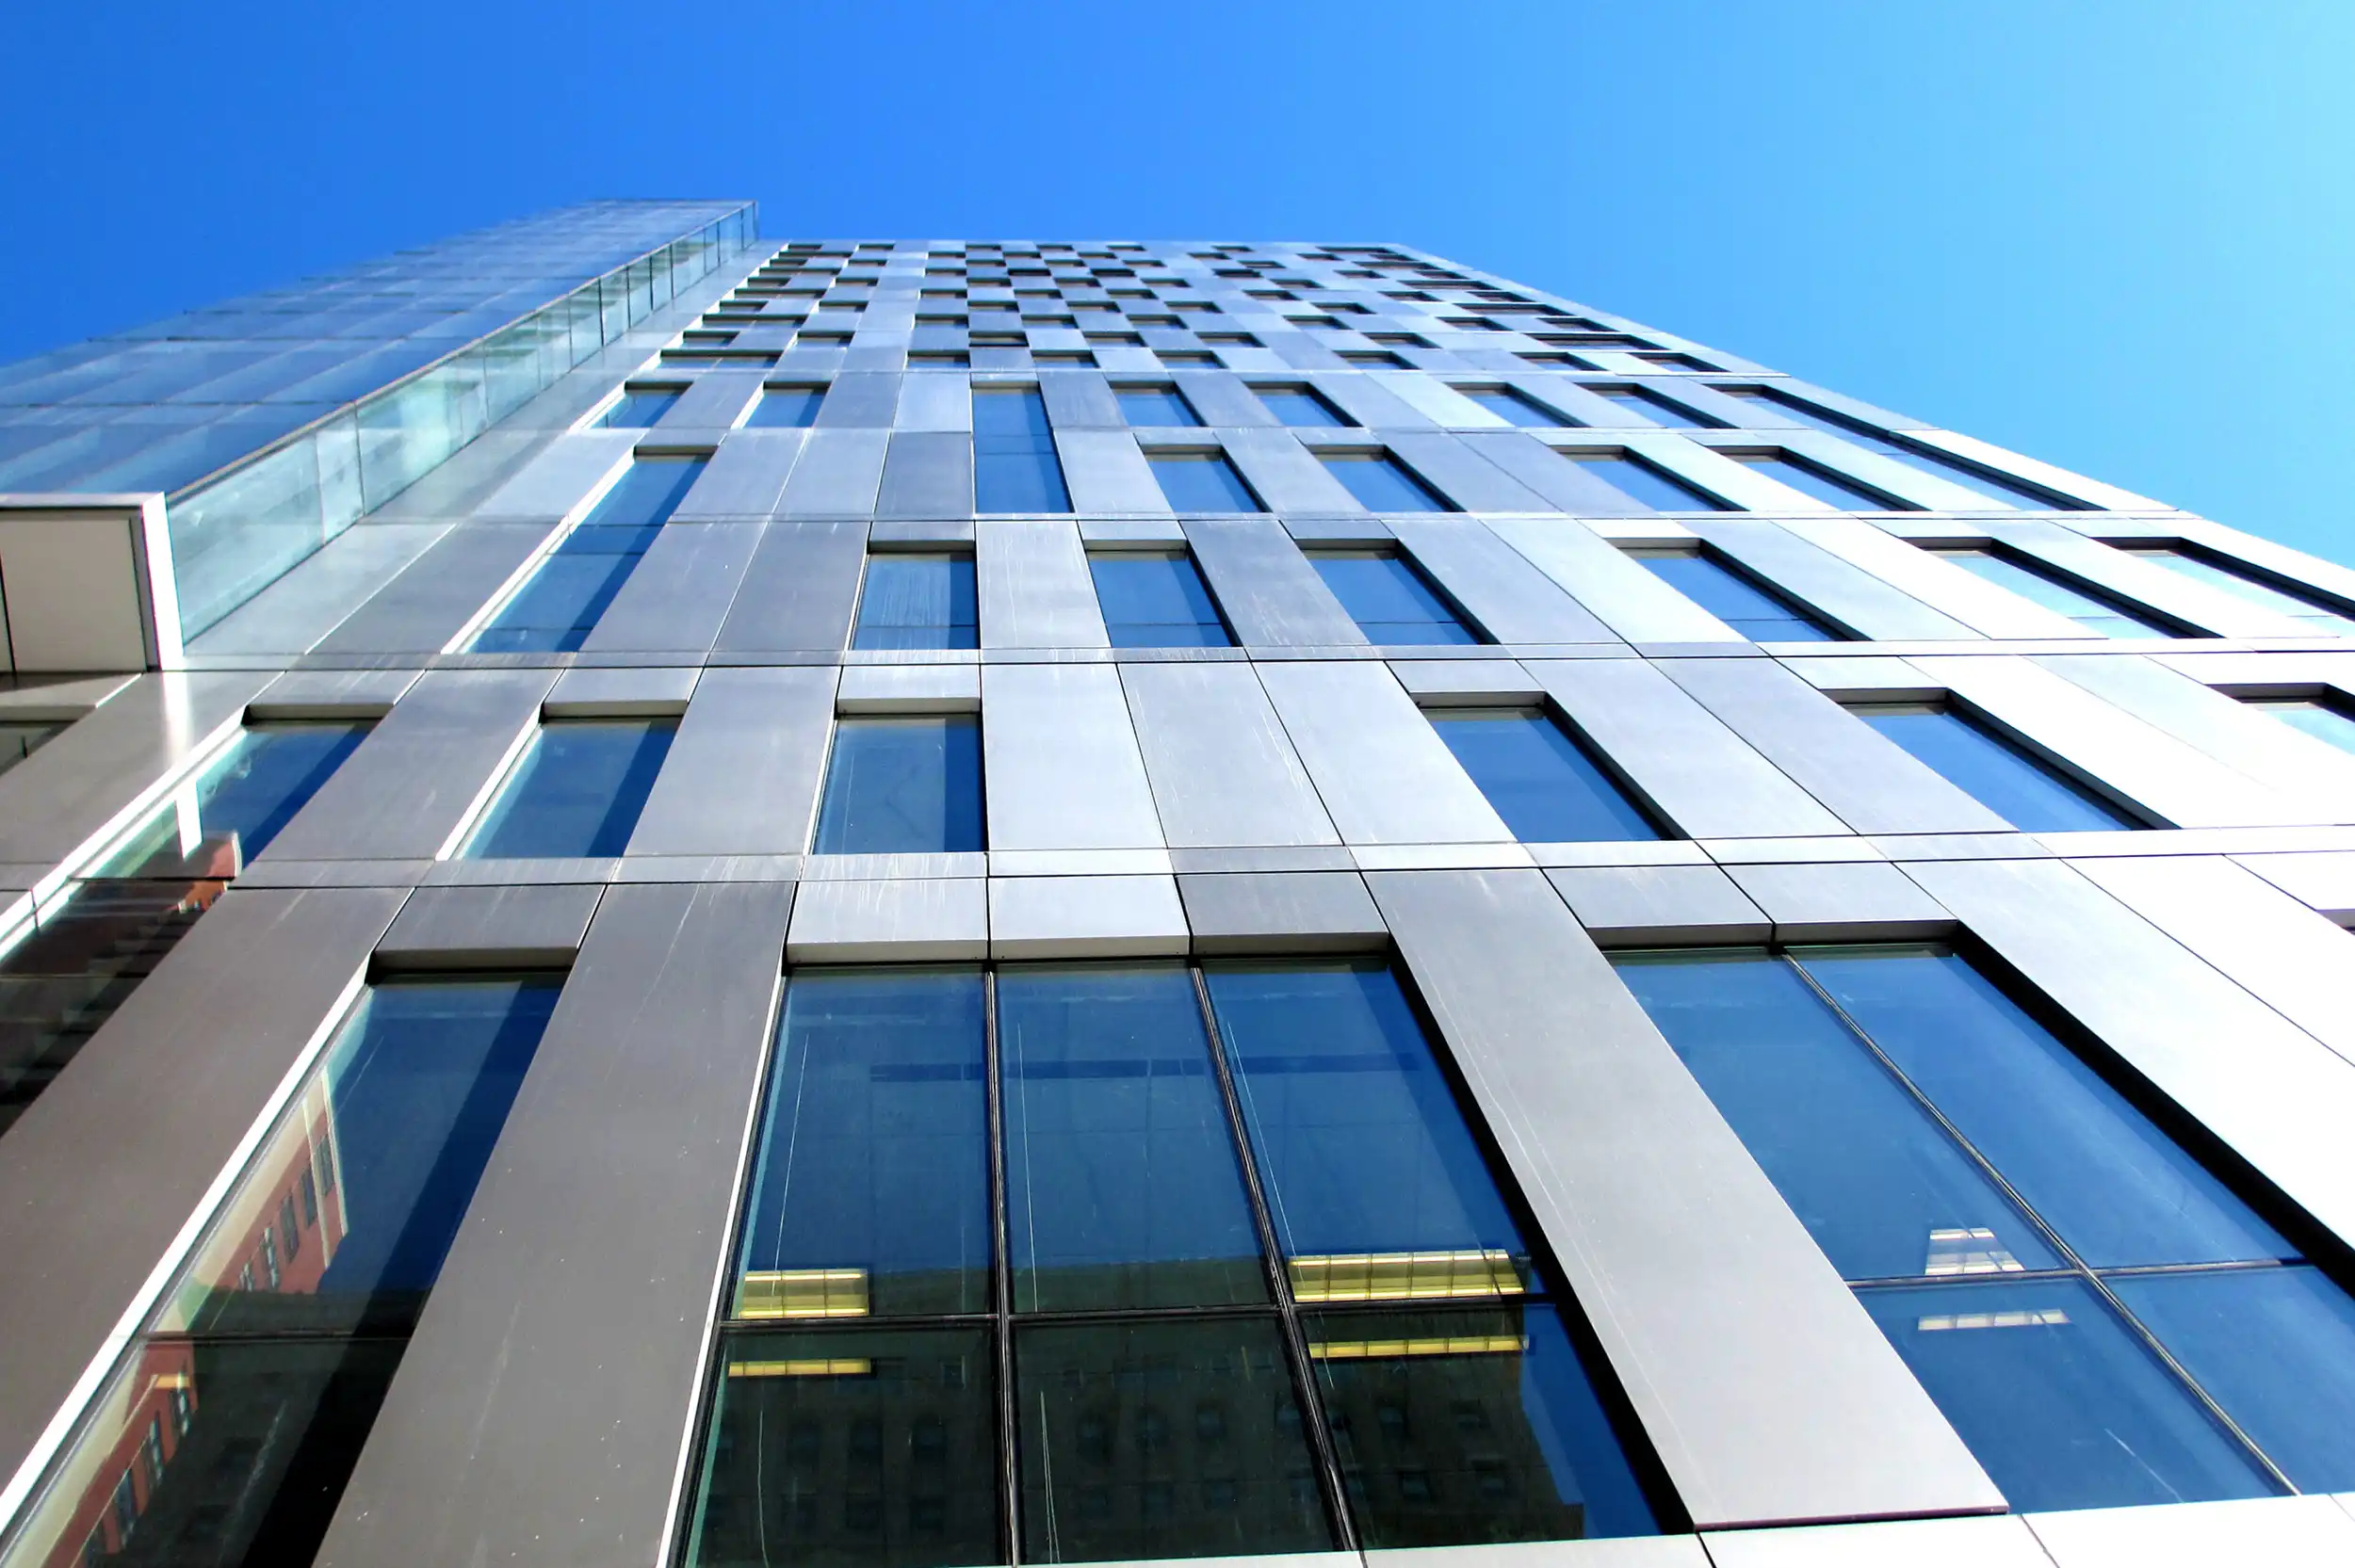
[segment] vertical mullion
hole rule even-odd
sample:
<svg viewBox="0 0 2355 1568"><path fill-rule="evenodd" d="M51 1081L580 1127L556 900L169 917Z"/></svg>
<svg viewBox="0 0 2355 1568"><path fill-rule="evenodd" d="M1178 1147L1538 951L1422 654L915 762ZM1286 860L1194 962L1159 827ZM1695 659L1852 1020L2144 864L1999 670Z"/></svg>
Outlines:
<svg viewBox="0 0 2355 1568"><path fill-rule="evenodd" d="M1006 1216L1002 1093L996 970L983 969L985 1049L984 1067L988 1147L990 1224L992 1239L991 1304L999 1388L1003 1560L1010 1564L1020 1562L1020 1482L1016 1401L1012 1336L1012 1284Z"/></svg>
<svg viewBox="0 0 2355 1568"><path fill-rule="evenodd" d="M1203 971L1198 964L1189 964L1219 1091L1241 1167L1286 1350L1294 1379L1304 1425L1319 1466L1340 1551L1356 1552L1359 1548L1340 1462L1325 1417L1312 1363L1254 1153L1241 1111L1239 1093L1232 1077Z"/></svg>

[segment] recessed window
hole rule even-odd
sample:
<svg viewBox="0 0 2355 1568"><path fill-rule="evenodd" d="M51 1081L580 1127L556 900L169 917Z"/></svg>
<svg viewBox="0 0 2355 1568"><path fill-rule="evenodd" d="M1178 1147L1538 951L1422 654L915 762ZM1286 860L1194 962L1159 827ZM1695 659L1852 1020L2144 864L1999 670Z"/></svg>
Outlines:
<svg viewBox="0 0 2355 1568"><path fill-rule="evenodd" d="M1932 553L1983 578L2071 619L2087 630L2113 639L2165 639L2182 635L2141 609L1990 547L1938 550Z"/></svg>
<svg viewBox="0 0 2355 1568"><path fill-rule="evenodd" d="M1654 823L1578 740L1546 713L1531 708L1439 708L1427 714L1436 731L1513 832L1523 843L1653 840L1663 836Z"/></svg>
<svg viewBox="0 0 2355 1568"><path fill-rule="evenodd" d="M2342 749L2355 753L2355 715L2351 715L2336 699L2325 697L2246 698L2247 704Z"/></svg>
<svg viewBox="0 0 2355 1568"><path fill-rule="evenodd" d="M674 384L626 385L622 395L598 416L593 427L611 428L651 427L676 403L685 391L685 386Z"/></svg>
<svg viewBox="0 0 2355 1568"><path fill-rule="evenodd" d="M1183 547L1169 550L1096 552L1088 556L1090 572L1113 647L1226 647L1234 642L1194 560Z"/></svg>
<svg viewBox="0 0 2355 1568"><path fill-rule="evenodd" d="M1758 388L1725 388L1734 396L1750 399L1790 418L1972 491L2000 508L2034 510L2087 510L2085 505L1899 443L1884 431L1791 396Z"/></svg>
<svg viewBox="0 0 2355 1568"><path fill-rule="evenodd" d="M1580 465L1584 473L1627 498L1631 516L1656 511L1727 510L1726 504L1648 460L1628 452L1595 452L1574 451L1560 454Z"/></svg>
<svg viewBox="0 0 2355 1568"><path fill-rule="evenodd" d="M1150 468L1171 509L1178 512L1246 512L1265 509L1226 456L1214 451L1147 452Z"/></svg>
<svg viewBox="0 0 2355 1568"><path fill-rule="evenodd" d="M2332 636L2355 636L2355 620L2314 598L2303 597L2287 586L2281 586L2249 570L2180 545L2138 546L2121 546L2131 555L2284 616L2305 622L2318 633Z"/></svg>
<svg viewBox="0 0 2355 1568"><path fill-rule="evenodd" d="M677 730L675 719L557 720L544 724L462 852L468 859L606 857L623 854Z"/></svg>
<svg viewBox="0 0 2355 1568"><path fill-rule="evenodd" d="M1172 368L1217 368L1220 363L1215 355L1208 352L1186 352L1167 350L1159 350L1156 356L1163 365Z"/></svg>
<svg viewBox="0 0 2355 1568"><path fill-rule="evenodd" d="M814 426L827 390L821 383L765 386L747 421L747 428L806 428Z"/></svg>
<svg viewBox="0 0 2355 1568"><path fill-rule="evenodd" d="M1370 642L1379 645L1468 645L1485 640L1411 561L1395 552L1381 550L1319 550L1307 556L1324 582L1351 615Z"/></svg>
<svg viewBox="0 0 2355 1568"><path fill-rule="evenodd" d="M674 510L704 471L706 460L699 458L644 458L634 461L578 525L566 534L532 574L472 640L473 652L566 652L577 650L630 576Z"/></svg>
<svg viewBox="0 0 2355 1568"><path fill-rule="evenodd" d="M980 851L984 846L979 719L969 714L845 718L837 720L813 849L819 854L949 853Z"/></svg>
<svg viewBox="0 0 2355 1568"><path fill-rule="evenodd" d="M1631 387L1594 386L1587 389L1655 424L1674 428L1714 428L1722 425L1722 421L1701 415L1681 404L1648 390Z"/></svg>
<svg viewBox="0 0 2355 1568"><path fill-rule="evenodd" d="M1632 550L1628 553L1652 574L1736 631L1754 641L1843 640L1844 635L1741 569L1706 552L1673 550Z"/></svg>
<svg viewBox="0 0 2355 1568"><path fill-rule="evenodd" d="M1692 372L1713 372L1716 367L1692 355L1674 352L1639 352L1636 357L1664 369Z"/></svg>
<svg viewBox="0 0 2355 1568"><path fill-rule="evenodd" d="M1781 484L1843 510L1887 511L1923 509L1915 505L1874 491L1852 479L1782 451L1764 453L1734 452L1728 455Z"/></svg>
<svg viewBox="0 0 2355 1568"><path fill-rule="evenodd" d="M1307 385L1255 385L1251 389L1270 413L1285 426L1292 428L1345 428L1356 423L1345 417L1321 394Z"/></svg>
<svg viewBox="0 0 2355 1568"><path fill-rule="evenodd" d="M906 364L913 368L943 369L970 367L969 354L964 350L936 351L910 351L906 357Z"/></svg>
<svg viewBox="0 0 2355 1568"><path fill-rule="evenodd" d="M1042 396L1034 387L975 387L972 397L976 509L982 512L1067 512L1072 509Z"/></svg>
<svg viewBox="0 0 2355 1568"><path fill-rule="evenodd" d="M1181 392L1171 386L1114 386L1113 390L1127 423L1133 428L1178 427L1199 427L1204 423Z"/></svg>
<svg viewBox="0 0 2355 1568"><path fill-rule="evenodd" d="M943 552L910 553L891 552L868 557L852 645L854 649L978 649L978 602L975 562L971 555Z"/></svg>
<svg viewBox="0 0 2355 1568"><path fill-rule="evenodd" d="M1581 423L1511 388L1497 386L1466 386L1454 388L1462 396L1515 425L1526 428L1573 428Z"/></svg>
<svg viewBox="0 0 2355 1568"><path fill-rule="evenodd" d="M2147 826L2055 765L2031 753L1980 719L1947 703L1859 703L1851 709L1875 729L2016 827L2029 832L2136 829Z"/></svg>
<svg viewBox="0 0 2355 1568"><path fill-rule="evenodd" d="M367 720L249 723L227 751L203 769L88 875L95 878L232 878L259 855L363 741L372 726Z"/></svg>
<svg viewBox="0 0 2355 1568"><path fill-rule="evenodd" d="M1459 509L1388 452L1318 452L1317 456L1327 471L1369 510L1378 512L1451 511Z"/></svg>

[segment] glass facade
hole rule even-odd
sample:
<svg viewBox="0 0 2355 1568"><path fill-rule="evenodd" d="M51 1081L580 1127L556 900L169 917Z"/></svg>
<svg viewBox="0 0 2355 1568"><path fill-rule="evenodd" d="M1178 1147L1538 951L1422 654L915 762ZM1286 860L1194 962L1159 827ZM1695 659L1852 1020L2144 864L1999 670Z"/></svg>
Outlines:
<svg viewBox="0 0 2355 1568"><path fill-rule="evenodd" d="M1662 837L1645 812L1633 802L1584 746L1543 711L1450 707L1430 713L1434 728L1518 838L1527 842L1639 840Z"/></svg>
<svg viewBox="0 0 2355 1568"><path fill-rule="evenodd" d="M975 508L981 512L1069 512L1071 506L1042 396L1032 389L977 387L973 398Z"/></svg>
<svg viewBox="0 0 2355 1568"><path fill-rule="evenodd" d="M2249 569L2238 569L2224 561L2181 547L2127 547L2127 554L2312 626L2318 633L2332 637L2355 635L2355 620L2317 594L2294 592Z"/></svg>
<svg viewBox="0 0 2355 1568"><path fill-rule="evenodd" d="M575 719L544 723L468 840L463 854L476 860L614 856L624 852L678 728L671 719L601 720Z"/></svg>
<svg viewBox="0 0 2355 1568"><path fill-rule="evenodd" d="M1089 569L1113 647L1228 647L1233 640L1199 572L1187 551L1179 550L1099 552L1089 555Z"/></svg>
<svg viewBox="0 0 2355 1568"><path fill-rule="evenodd" d="M1348 428L1356 422L1344 416L1322 395L1306 385L1289 386L1264 385L1251 388L1259 401L1279 425L1295 428Z"/></svg>
<svg viewBox="0 0 2355 1568"><path fill-rule="evenodd" d="M1575 452L1563 454L1579 463L1584 476L1623 495L1629 515L1641 515L1655 511L1702 510L1711 511L1730 509L1725 504L1632 454Z"/></svg>
<svg viewBox="0 0 2355 1568"><path fill-rule="evenodd" d="M1339 453L1319 455L1325 468L1367 510L1383 512L1453 511L1457 509L1393 457L1387 454Z"/></svg>
<svg viewBox="0 0 2355 1568"><path fill-rule="evenodd" d="M1977 469L1901 443L1861 421L1837 415L1799 398L1763 390L1728 389L1736 396L1746 396L1769 408L1779 416L1791 418L1974 493L1999 508L2033 510L2087 510L2083 504L2022 484L2006 482Z"/></svg>
<svg viewBox="0 0 2355 1568"><path fill-rule="evenodd" d="M1147 454L1152 473L1172 510L1179 512L1251 512L1265 509L1227 459L1217 452L1152 452Z"/></svg>
<svg viewBox="0 0 2355 1568"><path fill-rule="evenodd" d="M796 428L814 426L825 395L825 389L820 386L771 385L765 388L746 420L746 427L755 428Z"/></svg>
<svg viewBox="0 0 2355 1568"><path fill-rule="evenodd" d="M845 719L836 723L812 851L819 854L947 853L977 851L984 847L980 724L971 715L952 715Z"/></svg>
<svg viewBox="0 0 2355 1568"><path fill-rule="evenodd" d="M1439 595L1420 570L1398 554L1374 550L1320 550L1307 557L1320 576L1372 643L1378 645L1463 645L1484 640Z"/></svg>

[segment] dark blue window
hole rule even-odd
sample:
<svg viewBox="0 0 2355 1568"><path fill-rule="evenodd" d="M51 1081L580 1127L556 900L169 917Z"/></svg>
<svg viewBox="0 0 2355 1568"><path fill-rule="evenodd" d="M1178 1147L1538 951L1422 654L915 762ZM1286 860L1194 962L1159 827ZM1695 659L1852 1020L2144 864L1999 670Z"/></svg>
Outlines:
<svg viewBox="0 0 2355 1568"><path fill-rule="evenodd" d="M1735 509L1640 458L1624 453L1565 453L1566 457L1579 463L1586 475L1626 496L1633 515L1658 511L1693 510L1714 511Z"/></svg>
<svg viewBox="0 0 2355 1568"><path fill-rule="evenodd" d="M467 858L607 857L623 853L661 768L677 726L672 719L570 721L544 724L463 850Z"/></svg>
<svg viewBox="0 0 2355 1568"><path fill-rule="evenodd" d="M1292 428L1348 428L1356 422L1341 415L1321 394L1307 386L1256 386L1252 389L1262 404L1282 425Z"/></svg>
<svg viewBox="0 0 2355 1568"><path fill-rule="evenodd" d="M1718 428L1723 422L1701 415L1681 404L1648 390L1627 387L1591 387L1587 389L1656 424L1672 428Z"/></svg>
<svg viewBox="0 0 2355 1568"><path fill-rule="evenodd" d="M1173 511L1180 512L1240 512L1262 510L1261 504L1223 454L1208 452L1150 452L1146 455L1155 477Z"/></svg>
<svg viewBox="0 0 2355 1568"><path fill-rule="evenodd" d="M1749 397L1785 416L1976 493L2000 507L2016 509L2045 510L2085 510L2083 504L2038 491L1899 444L1861 422L1852 421L1799 400L1764 392L1735 391L1733 396Z"/></svg>
<svg viewBox="0 0 2355 1568"><path fill-rule="evenodd" d="M1203 422L1183 395L1173 387L1115 387L1114 392L1127 423L1133 428L1171 427L1200 427Z"/></svg>
<svg viewBox="0 0 2355 1568"><path fill-rule="evenodd" d="M1394 553L1373 550L1320 551L1307 557L1328 589L1353 617L1370 642L1379 645L1458 645L1477 643L1484 639L1448 605L1410 562Z"/></svg>
<svg viewBox="0 0 2355 1568"><path fill-rule="evenodd" d="M365 722L279 722L249 725L222 756L203 768L173 802L162 808L90 875L111 878L232 877L262 851L362 742L371 725Z"/></svg>
<svg viewBox="0 0 2355 1568"><path fill-rule="evenodd" d="M984 847L979 719L967 715L843 719L837 722L813 850L820 854L976 852Z"/></svg>
<svg viewBox="0 0 2355 1568"><path fill-rule="evenodd" d="M1375 512L1453 511L1458 509L1388 453L1319 453L1320 460L1361 505Z"/></svg>
<svg viewBox="0 0 2355 1568"><path fill-rule="evenodd" d="M2249 699L2249 705L2268 713L2283 722L2348 752L2355 752L2355 719L2331 700L2314 698L2290 698L2286 699Z"/></svg>
<svg viewBox="0 0 2355 1568"><path fill-rule="evenodd" d="M868 558L853 646L856 649L970 649L979 647L977 582L974 558L966 555L891 553Z"/></svg>
<svg viewBox="0 0 2355 1568"><path fill-rule="evenodd" d="M2166 639L2179 634L2123 602L2076 584L2014 558L1985 548L1940 550L1934 553L1985 579L2058 613L2104 637L2122 639Z"/></svg>
<svg viewBox="0 0 2355 1568"><path fill-rule="evenodd" d="M679 400L686 388L676 385L632 385L625 388L624 393L593 422L596 428L650 428Z"/></svg>
<svg viewBox="0 0 2355 1568"><path fill-rule="evenodd" d="M1768 454L1732 454L1737 460L1789 488L1844 510L1884 511L1923 509L1910 503L1876 492L1860 483L1783 452Z"/></svg>
<svg viewBox="0 0 2355 1568"><path fill-rule="evenodd" d="M705 468L705 458L635 460L583 521L561 539L552 553L471 643L475 652L565 652L577 650L649 548L664 524Z"/></svg>
<svg viewBox="0 0 2355 1568"><path fill-rule="evenodd" d="M1103 552L1089 556L1089 566L1110 639L1113 647L1226 647L1233 642L1196 565L1183 548L1172 550Z"/></svg>
<svg viewBox="0 0 2355 1568"><path fill-rule="evenodd" d="M1461 387L1455 389L1468 399L1515 425L1527 428L1554 428L1576 427L1579 423L1511 388L1498 387Z"/></svg>
<svg viewBox="0 0 2355 1568"><path fill-rule="evenodd" d="M746 428L805 428L814 426L826 391L823 385L772 385L765 387L746 422Z"/></svg>
<svg viewBox="0 0 2355 1568"><path fill-rule="evenodd" d="M1942 703L1861 704L1852 710L1883 735L2017 827L2031 832L2131 829L2146 826L2058 768L2028 753L1971 717Z"/></svg>
<svg viewBox="0 0 2355 1568"><path fill-rule="evenodd" d="M1543 712L1518 709L1438 709L1428 715L1437 732L1515 834L1525 843L1648 840L1662 836L1647 816L1576 740Z"/></svg>
<svg viewBox="0 0 2355 1568"><path fill-rule="evenodd" d="M1042 396L1036 390L976 388L972 398L976 509L982 512L1069 512L1071 507Z"/></svg>
<svg viewBox="0 0 2355 1568"><path fill-rule="evenodd" d="M1649 551L1631 553L1646 569L1736 631L1754 641L1800 641L1839 639L1841 635L1741 572L1714 557L1698 552Z"/></svg>

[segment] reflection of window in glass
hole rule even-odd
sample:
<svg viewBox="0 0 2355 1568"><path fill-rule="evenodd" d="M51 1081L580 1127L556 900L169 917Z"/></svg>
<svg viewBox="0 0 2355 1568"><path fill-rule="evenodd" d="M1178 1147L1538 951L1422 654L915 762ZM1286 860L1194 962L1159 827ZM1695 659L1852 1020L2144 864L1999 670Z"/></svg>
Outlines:
<svg viewBox="0 0 2355 1568"><path fill-rule="evenodd" d="M248 725L227 751L175 791L171 800L89 875L114 878L233 877L266 847L359 745L371 726L366 722L272 722Z"/></svg>
<svg viewBox="0 0 2355 1568"><path fill-rule="evenodd" d="M1518 838L1526 843L1648 840L1662 836L1652 822L1587 750L1547 714L1532 709L1439 708L1427 715L1439 736Z"/></svg>
<svg viewBox="0 0 2355 1568"><path fill-rule="evenodd" d="M1452 511L1459 509L1389 453L1324 453L1317 454L1325 468L1368 510L1378 512Z"/></svg>
<svg viewBox="0 0 2355 1568"><path fill-rule="evenodd" d="M978 597L975 559L970 554L891 552L868 558L852 646L855 649L969 649L978 647Z"/></svg>
<svg viewBox="0 0 2355 1568"><path fill-rule="evenodd" d="M1370 550L1319 550L1307 556L1321 578L1354 619L1369 641L1378 645L1459 645L1482 642L1483 637L1454 609L1414 564L1394 551Z"/></svg>
<svg viewBox="0 0 2355 1568"><path fill-rule="evenodd" d="M473 639L475 652L560 652L579 649L706 465L703 458L650 458L634 461L580 524L565 534L534 573Z"/></svg>
<svg viewBox="0 0 2355 1568"><path fill-rule="evenodd" d="M2126 553L2249 602L2306 623L2319 633L2334 636L2355 636L2355 619L2314 597L2305 597L2289 586L2279 585L2245 569L2180 545L2136 546L2125 546Z"/></svg>
<svg viewBox="0 0 2355 1568"><path fill-rule="evenodd" d="M2329 697L2245 699L2249 705L2347 752L2355 752L2355 719L2337 699Z"/></svg>
<svg viewBox="0 0 2355 1568"><path fill-rule="evenodd" d="M1191 555L1182 546L1168 550L1095 552L1087 559L1110 640L1114 647L1226 647L1234 642Z"/></svg>
<svg viewBox="0 0 2355 1568"><path fill-rule="evenodd" d="M673 719L567 720L544 725L466 844L463 856L475 859L618 856L624 851L678 727Z"/></svg>
<svg viewBox="0 0 2355 1568"><path fill-rule="evenodd" d="M2098 635L2119 639L2164 639L2180 635L2140 608L1992 548L1948 548L1931 553L2042 606L2065 616Z"/></svg>
<svg viewBox="0 0 2355 1568"><path fill-rule="evenodd" d="M2355 1302L2058 1036L1957 956L1932 946L1622 955L1619 973L2016 1510L2100 1507L2345 1489L2355 1469Z"/></svg>
<svg viewBox="0 0 2355 1568"><path fill-rule="evenodd" d="M1802 641L1843 639L1843 635L1774 590L1727 561L1700 551L1635 549L1629 552L1646 570L1752 641Z"/></svg>
<svg viewBox="0 0 2355 1568"><path fill-rule="evenodd" d="M679 384L633 384L625 387L622 395L593 421L594 428L650 428L679 400L687 388Z"/></svg>
<svg viewBox="0 0 2355 1568"><path fill-rule="evenodd" d="M813 849L819 854L938 853L978 851L984 848L980 726L974 715L845 718L837 720Z"/></svg>
<svg viewBox="0 0 2355 1568"><path fill-rule="evenodd" d="M2058 767L2034 755L1974 717L1942 703L1856 704L1851 710L1884 736L2017 827L2028 832L2131 830L2147 826Z"/></svg>

